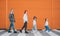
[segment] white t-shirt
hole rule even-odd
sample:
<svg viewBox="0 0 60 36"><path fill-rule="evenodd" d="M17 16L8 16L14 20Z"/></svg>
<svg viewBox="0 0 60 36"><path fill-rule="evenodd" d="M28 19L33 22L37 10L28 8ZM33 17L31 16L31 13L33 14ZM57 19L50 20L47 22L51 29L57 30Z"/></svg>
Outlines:
<svg viewBox="0 0 60 36"><path fill-rule="evenodd" d="M24 14L23 19L25 24L25 22L28 22L28 18L27 14Z"/></svg>
<svg viewBox="0 0 60 36"><path fill-rule="evenodd" d="M48 26L48 21L46 19L45 26Z"/></svg>
<svg viewBox="0 0 60 36"><path fill-rule="evenodd" d="M36 25L36 20L33 20L33 26Z"/></svg>

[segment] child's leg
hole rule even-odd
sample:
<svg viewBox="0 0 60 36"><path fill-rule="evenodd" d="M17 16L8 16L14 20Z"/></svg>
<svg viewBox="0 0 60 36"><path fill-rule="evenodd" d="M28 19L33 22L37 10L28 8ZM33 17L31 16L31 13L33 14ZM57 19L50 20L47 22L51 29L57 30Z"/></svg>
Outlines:
<svg viewBox="0 0 60 36"><path fill-rule="evenodd" d="M36 25L34 25L32 31L37 31Z"/></svg>
<svg viewBox="0 0 60 36"><path fill-rule="evenodd" d="M21 30L20 31L22 34L22 31L26 24L24 22L24 24Z"/></svg>
<svg viewBox="0 0 60 36"><path fill-rule="evenodd" d="M14 26L14 22L12 22L12 28L15 34L16 33L17 33L15 30Z"/></svg>
<svg viewBox="0 0 60 36"><path fill-rule="evenodd" d="M22 29L26 26L26 22L25 22L21 30L24 30Z"/></svg>
<svg viewBox="0 0 60 36"><path fill-rule="evenodd" d="M47 31L47 26L45 26L45 31Z"/></svg>
<svg viewBox="0 0 60 36"><path fill-rule="evenodd" d="M33 25L32 31L36 30L35 29Z"/></svg>
<svg viewBox="0 0 60 36"><path fill-rule="evenodd" d="M26 33L27 25L27 21L25 24L25 31Z"/></svg>
<svg viewBox="0 0 60 36"><path fill-rule="evenodd" d="M25 33L28 33L26 29L27 29L27 22L25 22Z"/></svg>
<svg viewBox="0 0 60 36"><path fill-rule="evenodd" d="M36 30L36 25L34 25L33 28L33 30Z"/></svg>
<svg viewBox="0 0 60 36"><path fill-rule="evenodd" d="M48 32L50 32L50 30L48 26L47 25L48 30L47 28Z"/></svg>
<svg viewBox="0 0 60 36"><path fill-rule="evenodd" d="M37 28L35 24L35 29L37 32Z"/></svg>
<svg viewBox="0 0 60 36"><path fill-rule="evenodd" d="M33 24L32 33L35 33L35 26Z"/></svg>
<svg viewBox="0 0 60 36"><path fill-rule="evenodd" d="M10 31L12 26L11 24L13 23L10 23L10 28L9 26L8 32L12 32Z"/></svg>

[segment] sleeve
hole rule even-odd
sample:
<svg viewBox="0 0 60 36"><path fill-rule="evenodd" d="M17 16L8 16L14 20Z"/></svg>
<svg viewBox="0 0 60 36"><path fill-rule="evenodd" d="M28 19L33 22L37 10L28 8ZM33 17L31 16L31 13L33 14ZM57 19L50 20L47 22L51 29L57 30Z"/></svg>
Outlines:
<svg viewBox="0 0 60 36"><path fill-rule="evenodd" d="M15 19L15 17L13 13L14 22L16 22Z"/></svg>

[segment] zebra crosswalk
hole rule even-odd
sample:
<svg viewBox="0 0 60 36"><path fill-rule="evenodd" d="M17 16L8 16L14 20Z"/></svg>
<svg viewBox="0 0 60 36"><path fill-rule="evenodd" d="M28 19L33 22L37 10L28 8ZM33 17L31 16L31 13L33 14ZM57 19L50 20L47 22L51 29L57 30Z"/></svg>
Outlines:
<svg viewBox="0 0 60 36"><path fill-rule="evenodd" d="M50 31L51 32L46 32L51 36L58 36L58 35Z"/></svg>
<svg viewBox="0 0 60 36"><path fill-rule="evenodd" d="M38 31L34 32L28 31L30 33L27 34L23 32L21 34L18 30L17 33L12 33L14 32L9 33L6 31L0 30L0 36L60 36L60 30L53 30L49 32Z"/></svg>
<svg viewBox="0 0 60 36"><path fill-rule="evenodd" d="M12 34L12 33L5 32L3 35L0 36L8 36Z"/></svg>
<svg viewBox="0 0 60 36"><path fill-rule="evenodd" d="M38 31L32 33L34 33L34 36L38 36L36 35L41 36L43 35Z"/></svg>
<svg viewBox="0 0 60 36"><path fill-rule="evenodd" d="M16 36L26 36L26 34L24 33L20 33Z"/></svg>
<svg viewBox="0 0 60 36"><path fill-rule="evenodd" d="M60 32L60 31L55 29L54 31Z"/></svg>
<svg viewBox="0 0 60 36"><path fill-rule="evenodd" d="M0 32L4 31L6 30L0 30Z"/></svg>

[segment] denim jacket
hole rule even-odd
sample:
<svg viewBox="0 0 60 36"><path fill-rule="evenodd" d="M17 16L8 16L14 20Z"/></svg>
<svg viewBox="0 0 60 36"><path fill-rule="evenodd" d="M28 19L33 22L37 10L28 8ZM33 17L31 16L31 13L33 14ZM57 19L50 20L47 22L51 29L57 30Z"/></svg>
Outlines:
<svg viewBox="0 0 60 36"><path fill-rule="evenodd" d="M10 22L15 22L14 15L15 14L9 14L9 18Z"/></svg>

